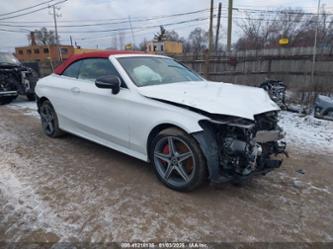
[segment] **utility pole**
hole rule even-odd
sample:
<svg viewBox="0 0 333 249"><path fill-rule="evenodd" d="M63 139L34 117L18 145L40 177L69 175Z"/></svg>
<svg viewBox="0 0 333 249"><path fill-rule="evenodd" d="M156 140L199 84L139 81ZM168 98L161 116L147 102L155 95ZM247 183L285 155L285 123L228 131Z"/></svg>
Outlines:
<svg viewBox="0 0 333 249"><path fill-rule="evenodd" d="M218 49L219 33L220 27L221 13L222 7L222 3L220 2L218 6L218 15L217 26L216 30L215 45L215 52L217 55Z"/></svg>
<svg viewBox="0 0 333 249"><path fill-rule="evenodd" d="M317 38L319 25L320 9L320 0L318 0L317 13L317 22L316 27L314 40L313 53L312 63L311 74L311 84L315 86L314 87L315 93L318 89L316 88L318 88L317 84L318 83L314 84L314 75L315 67L317 44Z"/></svg>
<svg viewBox="0 0 333 249"><path fill-rule="evenodd" d="M131 17L129 16L128 18L131 31L132 37L132 41L133 45L132 48L134 51L135 47L135 39L133 30L132 26Z"/></svg>
<svg viewBox="0 0 333 249"><path fill-rule="evenodd" d="M214 0L211 0L210 7L210 15L209 32L209 42L208 53L210 54L211 50L212 52L213 42L213 12L214 4Z"/></svg>
<svg viewBox="0 0 333 249"><path fill-rule="evenodd" d="M56 7L55 5L51 6L53 7L53 15L55 30L56 42L57 46L59 44L59 40L57 26L57 18Z"/></svg>
<svg viewBox="0 0 333 249"><path fill-rule="evenodd" d="M58 61L62 61L62 55L58 45L59 45L59 40L57 24L57 17L60 17L61 15L57 13L57 9L58 10L61 8L59 7L55 7L57 6L53 5L48 8L51 8L52 6L52 13L48 13L52 15L53 15L54 24L55 32L55 48L57 51L58 57ZM50 54L51 56L51 53ZM52 61L52 58L51 59Z"/></svg>
<svg viewBox="0 0 333 249"><path fill-rule="evenodd" d="M233 0L229 0L228 3L228 22L227 39L227 51L231 51L231 44L232 28L232 20L233 4Z"/></svg>
<svg viewBox="0 0 333 249"><path fill-rule="evenodd" d="M209 59L212 50L213 44L213 16L214 0L211 0L210 7L210 20L209 25L208 42L208 49L205 51L204 56L205 66L205 70L204 74L207 80L209 77Z"/></svg>

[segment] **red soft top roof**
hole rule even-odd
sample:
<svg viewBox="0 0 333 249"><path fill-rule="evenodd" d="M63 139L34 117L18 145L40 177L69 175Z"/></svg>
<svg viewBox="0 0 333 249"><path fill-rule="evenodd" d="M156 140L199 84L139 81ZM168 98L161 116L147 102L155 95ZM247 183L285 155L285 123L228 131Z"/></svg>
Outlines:
<svg viewBox="0 0 333 249"><path fill-rule="evenodd" d="M86 58L107 58L112 55L125 54L142 54L145 52L140 51L120 50L103 50L105 51L86 52L88 53L76 54L71 56L65 61L57 67L55 68L54 73L59 75L62 74L65 69L71 64L76 61Z"/></svg>

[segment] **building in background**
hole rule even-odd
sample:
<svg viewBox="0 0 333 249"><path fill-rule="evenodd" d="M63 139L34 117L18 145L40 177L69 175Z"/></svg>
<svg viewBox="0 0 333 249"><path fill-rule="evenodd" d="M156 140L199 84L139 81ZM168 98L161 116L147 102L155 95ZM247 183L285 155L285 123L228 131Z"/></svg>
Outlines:
<svg viewBox="0 0 333 249"><path fill-rule="evenodd" d="M146 51L147 53L156 54L160 54L173 55L182 54L183 52L183 44L181 43L183 42L163 40L165 41L152 41L147 43L146 46Z"/></svg>
<svg viewBox="0 0 333 249"><path fill-rule="evenodd" d="M16 47L15 50L16 57L22 62L37 62L58 61L64 60L66 59L73 54L75 50L73 46L69 45L31 45L27 46L21 47Z"/></svg>
<svg viewBox="0 0 333 249"><path fill-rule="evenodd" d="M74 54L79 54L89 52L97 51L99 49L94 49L76 48L70 45L30 45L23 47L16 47L15 50L16 57L22 62L37 62L60 61L64 61L69 57Z"/></svg>
<svg viewBox="0 0 333 249"><path fill-rule="evenodd" d="M36 42L35 32L31 32L30 35L31 44L27 46L19 47L15 47L15 54L18 59L22 62L39 62L37 63L49 62L47 63L53 62L56 64L60 62L65 60L74 54L79 54L87 52L91 52L99 49L85 49L78 46L69 45L55 44L45 44L41 45Z"/></svg>
<svg viewBox="0 0 333 249"><path fill-rule="evenodd" d="M92 49L86 48L76 47L78 48L74 48L74 54L79 54L86 53L90 52L101 51L101 49Z"/></svg>
<svg viewBox="0 0 333 249"><path fill-rule="evenodd" d="M15 49L15 55L19 61L28 66L34 69L40 76L44 76L52 73L53 69L58 65L74 54L79 54L89 52L97 51L99 49L90 49L82 48L79 46L67 45L57 44L41 45L36 43L34 31L30 33L31 44L27 46L17 47Z"/></svg>

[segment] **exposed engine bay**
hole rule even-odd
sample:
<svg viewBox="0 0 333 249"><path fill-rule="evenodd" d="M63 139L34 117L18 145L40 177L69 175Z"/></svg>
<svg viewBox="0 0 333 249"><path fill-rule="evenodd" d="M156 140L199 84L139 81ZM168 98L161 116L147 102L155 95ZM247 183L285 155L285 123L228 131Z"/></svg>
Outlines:
<svg viewBox="0 0 333 249"><path fill-rule="evenodd" d="M282 153L286 155L286 143L282 140L284 136L284 132L278 125L278 111L272 111L255 116L255 122L237 117L226 117L222 116L216 117L209 121L204 121L201 125L205 128L205 132L212 134L205 137L205 139L209 139L212 145L215 144L215 146L202 146L204 150L210 150L209 155L212 156L212 151L216 149L218 164L218 170L210 171L215 173L209 175L213 183L225 182L230 181L239 182L246 179L250 176L258 174L264 174L276 168L280 167L282 160L272 159L272 157ZM204 141L196 136L200 144ZM211 163L211 167L216 167L209 161L207 166Z"/></svg>
<svg viewBox="0 0 333 249"><path fill-rule="evenodd" d="M264 174L276 168L280 167L282 161L274 158L274 156L285 152L286 148L286 143L282 140L284 133L278 125L278 112L282 109L270 97L268 93L260 88L236 85L228 83L204 82L182 83L174 84L172 88L166 84L157 86L143 87L139 89L141 94L146 97L194 112L206 117L198 121L199 125L203 130L191 134L197 140L206 159L206 163L208 168L210 181L213 183L219 183L231 181L241 181L247 179L251 176L258 174ZM283 89L279 89L274 93L281 93L278 97L283 97Z"/></svg>
<svg viewBox="0 0 333 249"><path fill-rule="evenodd" d="M24 66L12 55L8 53L1 53L0 56L0 104L5 104L9 103L13 100L19 95L23 95L27 96L28 100L34 100L35 95L34 93L34 89L38 78L36 73L30 68Z"/></svg>

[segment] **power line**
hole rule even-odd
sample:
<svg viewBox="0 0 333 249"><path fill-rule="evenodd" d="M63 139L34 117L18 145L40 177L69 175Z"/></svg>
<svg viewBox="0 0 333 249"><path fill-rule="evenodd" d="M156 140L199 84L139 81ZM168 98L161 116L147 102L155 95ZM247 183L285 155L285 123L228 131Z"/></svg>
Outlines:
<svg viewBox="0 0 333 249"><path fill-rule="evenodd" d="M22 29L21 31L17 30L11 30L0 28L0 32L5 32L18 33L22 34Z"/></svg>
<svg viewBox="0 0 333 249"><path fill-rule="evenodd" d="M161 26L161 25L166 27L169 26L181 24L194 22L197 21L207 20L209 18L207 17L203 18L197 18L186 20L170 23L154 25L142 27L133 27L133 30L144 28L156 28ZM120 28L111 29L99 30L94 30L76 31L63 31L59 33L99 33L112 32L127 31L132 29L129 27L122 27Z"/></svg>
<svg viewBox="0 0 333 249"><path fill-rule="evenodd" d="M270 13L274 14L279 13L283 14L296 15L308 15L317 16L317 14L316 13L308 12L296 11L280 10L264 10L260 9L238 8L233 8L233 10L245 12L258 13ZM326 13L322 13L319 15L333 15L333 14Z"/></svg>
<svg viewBox="0 0 333 249"><path fill-rule="evenodd" d="M61 23L65 23L69 22L83 24L81 23L92 22L98 22L117 21L123 21L128 22L128 16L123 18L101 19L79 20L60 20L57 22ZM169 15L164 15L154 16L150 18L160 19L170 17L175 17L179 16L188 15L207 12L210 10L208 9L199 9L201 10L197 10L189 12L177 13ZM50 21L47 22L43 21L30 21L23 20L19 21L10 21L0 22L3 23L7 24L24 23L43 23L41 24L49 23L53 23ZM143 19L147 19L147 17L132 17L132 21L142 20Z"/></svg>
<svg viewBox="0 0 333 249"><path fill-rule="evenodd" d="M141 22L159 19L168 17L168 18L181 16L190 15L196 14L208 11L208 9L200 9L202 10L190 11L192 12L178 13L170 15L156 16L139 20L137 19L141 17L136 17L137 22L139 21ZM128 30L128 28L115 28L117 29L100 30L96 30L90 31L92 30L77 31L79 30L71 31L63 31L60 33L93 33L110 32ZM195 21L199 21L207 19L208 18L202 18L196 17L198 18L188 20L184 20L172 23L170 23L164 24L167 26L172 25L176 25ZM4 24L0 21L0 26L6 26L12 28L22 28L26 27L30 28L32 26L24 25L18 25ZM116 24L127 23L128 21L124 22L102 23L93 24L89 24L89 26L100 26L105 25ZM4 32L8 31L9 32L19 32L16 30L4 29L2 27L2 31ZM59 25L59 27L76 27L76 25ZM155 28L160 26L160 23L159 25L149 26L144 27L145 29L148 28ZM138 27L133 28L138 30ZM26 30L29 32L32 30Z"/></svg>
<svg viewBox="0 0 333 249"><path fill-rule="evenodd" d="M4 16L13 14L24 11L24 10L28 10L42 5L55 1L56 0L50 0L34 5L21 9L14 11L6 13L4 13L0 14L0 16Z"/></svg>
<svg viewBox="0 0 333 249"><path fill-rule="evenodd" d="M276 22L305 23L312 24L310 23L315 23L318 21L310 20L282 20L276 19L258 18L254 18L237 16L233 16L234 21L235 20L257 21ZM86 30L82 31L76 30L72 31L64 30L66 31L61 31L59 32L65 34L68 33L95 33L116 32L127 31L131 29L128 27L121 27L119 28L103 30ZM160 25L166 26L170 26L175 25L186 23L203 21L209 19L206 17L204 18L198 17L197 18L188 20L184 20L172 23L162 24L149 26L139 27L134 27L132 28L136 30L141 29L146 29L160 27ZM5 29L2 28L1 32L2 31L15 32L19 33L22 32L22 28L21 31L17 30L13 30ZM221 18L225 19L228 17L226 16L221 16ZM17 26L21 28L25 26ZM216 17L215 15L214 18Z"/></svg>
<svg viewBox="0 0 333 249"><path fill-rule="evenodd" d="M310 20L282 20L276 19L258 18L254 18L237 16L233 16L234 21L235 20L257 21L275 22L294 23L306 23L310 24L315 23L318 21ZM70 33L68 34L75 33L79 34L82 33L95 33L116 32L127 31L131 29L128 27L121 27L119 28L103 30L90 30L78 31L80 30L69 31L67 30L58 32L63 34ZM166 26L170 26L175 25L186 23L203 21L208 19L207 17L203 18L199 17L197 18L188 20L184 20L172 23L154 25L150 26L144 26L143 29L146 29L160 27L160 25ZM20 33L24 29L20 29L21 31L17 30L13 30L5 29L2 28L1 32L2 31L15 32ZM132 28L136 30L138 29L142 29L142 27L134 27ZM227 16L222 16L220 17L227 20ZM29 30L24 30L27 31L31 31ZM216 16L213 17L216 18Z"/></svg>
<svg viewBox="0 0 333 249"><path fill-rule="evenodd" d="M233 19L238 19L254 21L261 21L274 22L278 22L289 23L287 22L294 23L306 23L313 24L311 23L316 23L319 21L313 20L298 20L282 19L273 19L261 18L257 18L239 17L233 17ZM223 17L221 18L225 18L227 17Z"/></svg>
<svg viewBox="0 0 333 249"><path fill-rule="evenodd" d="M128 23L128 18L126 21L114 22L94 23L85 24L73 25L58 25L59 28L80 28L97 26L112 25L114 25ZM44 27L49 28L54 26L52 25L20 25L4 23L0 22L0 26L11 27L23 27L27 28L36 27ZM168 15L170 16L158 17L153 17L142 19L138 19L134 21L136 22L146 22L155 20L168 18L173 17L175 16L173 15ZM188 15L190 14L184 13L180 15L180 14L177 16L183 16ZM132 18L131 21L133 21Z"/></svg>
<svg viewBox="0 0 333 249"><path fill-rule="evenodd" d="M197 24L195 24L189 25L190 22L177 23L169 24L168 25L169 26L179 25L186 24L186 27L196 26L199 22L207 21L209 19L208 17L201 20L195 21L192 22ZM135 33L150 30L148 29L153 29L161 27L159 26L161 25L158 25L154 26L138 27L132 28L137 30L132 31ZM84 37L79 39L82 40L93 40L98 38L98 39L112 37L117 35L119 33L114 33L114 34L110 36L111 35L101 37L97 37L97 38L95 36L91 38L92 37ZM131 30L129 29L127 30L123 29L125 30L120 30L117 32L131 33ZM167 26L167 25L163 25L163 26ZM114 31L112 32L116 32L118 31Z"/></svg>
<svg viewBox="0 0 333 249"><path fill-rule="evenodd" d="M11 19L22 16L28 15L34 13L35 13L42 10L47 9L52 6L53 6L63 3L67 2L69 0L63 0L58 2L57 2L51 5L44 7L31 11L24 13L8 17L2 18L0 18L0 20L4 20Z"/></svg>
<svg viewBox="0 0 333 249"><path fill-rule="evenodd" d="M118 35L118 33L114 33L114 34L106 36L99 37L93 36L95 37L86 37L80 38L77 40L83 41L87 41L98 40L111 38ZM145 34L150 34L153 32L151 31L146 31L153 28L143 28L135 31L133 31L136 34L144 35ZM199 22L207 21L208 19L208 18L205 20L203 20L195 22L195 24L190 24L190 25L186 23L185 22L186 26L182 27L178 27L177 30L178 30L190 27L197 27ZM122 33L126 34L130 34L131 32L132 31L130 31L125 32ZM143 32L145 33L142 33Z"/></svg>

